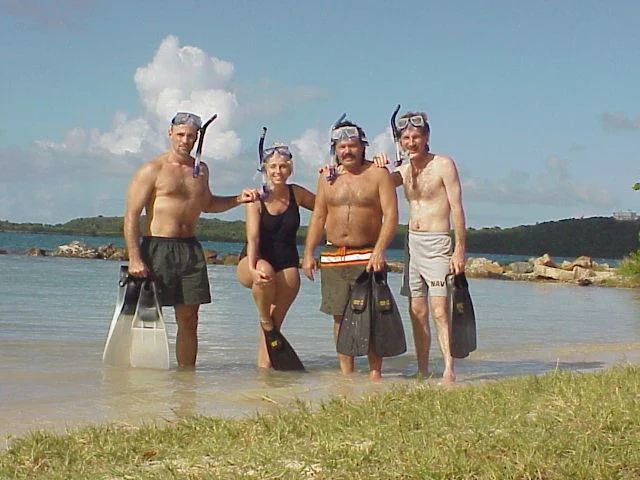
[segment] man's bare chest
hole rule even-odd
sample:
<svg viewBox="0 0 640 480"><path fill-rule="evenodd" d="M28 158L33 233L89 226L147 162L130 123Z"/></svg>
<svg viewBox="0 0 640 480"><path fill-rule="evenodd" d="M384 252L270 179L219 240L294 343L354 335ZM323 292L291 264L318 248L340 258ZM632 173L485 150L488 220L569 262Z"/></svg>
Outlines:
<svg viewBox="0 0 640 480"><path fill-rule="evenodd" d="M360 206L365 207L370 205L379 203L379 199L377 193L377 186L368 179L357 177L344 177L337 180L334 184L329 187L327 201L329 205L338 206Z"/></svg>
<svg viewBox="0 0 640 480"><path fill-rule="evenodd" d="M441 177L429 166L419 169L414 169L410 168L404 181L405 194L408 200L423 200L435 198L441 194L444 185Z"/></svg>
<svg viewBox="0 0 640 480"><path fill-rule="evenodd" d="M203 187L201 177L195 178L191 175L173 174L167 174L165 175L160 175L156 182L156 196L164 196L177 198L181 198L187 200L196 198L201 195Z"/></svg>

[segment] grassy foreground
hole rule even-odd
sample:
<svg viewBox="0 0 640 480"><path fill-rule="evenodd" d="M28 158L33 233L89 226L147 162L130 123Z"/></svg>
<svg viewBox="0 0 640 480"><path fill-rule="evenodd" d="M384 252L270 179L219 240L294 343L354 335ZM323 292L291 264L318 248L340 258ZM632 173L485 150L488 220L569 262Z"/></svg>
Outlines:
<svg viewBox="0 0 640 480"><path fill-rule="evenodd" d="M312 409L302 403L280 413L243 420L195 417L165 427L150 425L139 428L109 425L71 430L62 435L40 432L13 440L8 450L0 455L0 479L212 479L216 478L303 479L433 479L629 479L640 478L640 369L636 366L620 366L603 372L586 374L558 372L539 377L532 376L450 388L431 387L427 383L374 395L355 403L334 399Z"/></svg>

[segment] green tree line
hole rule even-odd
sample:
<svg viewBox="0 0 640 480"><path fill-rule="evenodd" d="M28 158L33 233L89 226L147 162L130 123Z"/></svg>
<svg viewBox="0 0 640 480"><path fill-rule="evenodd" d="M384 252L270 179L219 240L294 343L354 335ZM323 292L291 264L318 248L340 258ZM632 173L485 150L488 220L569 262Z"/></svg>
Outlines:
<svg viewBox="0 0 640 480"><path fill-rule="evenodd" d="M584 255L603 258L620 258L637 249L640 230L640 221L619 221L609 217L593 217L582 219L569 219L508 228L497 227L477 229L470 228L467 232L467 252L473 253L529 255L540 255L547 253L558 256L573 256ZM10 232L79 235L110 236L119 237L123 235L123 217L99 217L78 218L62 224L20 223L0 221L0 231ZM202 240L226 242L245 242L245 221L226 221L213 218L200 218L197 227L197 236ZM407 225L400 225L390 248L403 249ZM307 226L302 226L298 233L298 242L302 244L306 235Z"/></svg>

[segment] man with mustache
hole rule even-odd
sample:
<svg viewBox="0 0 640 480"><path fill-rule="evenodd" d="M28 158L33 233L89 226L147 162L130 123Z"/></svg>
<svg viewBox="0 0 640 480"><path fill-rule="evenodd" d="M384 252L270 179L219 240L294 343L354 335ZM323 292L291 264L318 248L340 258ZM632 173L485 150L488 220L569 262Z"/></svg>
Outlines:
<svg viewBox="0 0 640 480"><path fill-rule="evenodd" d="M302 266L305 274L310 280L314 280L313 272L316 267L314 250L321 240L323 233L326 229L327 246L321 256L321 280L322 298L321 311L334 317L334 337L336 341L349 295L351 285L364 269L379 272L386 267L385 251L394 237L398 220L397 199L394 185L386 169L376 168L372 163L365 160L365 149L368 144L363 130L352 122L344 121L333 127L330 140L335 148L336 159L339 165L337 179L327 182L322 175L318 182L315 206L308 229ZM370 379L378 381L381 377L382 359L371 348L368 354ZM354 357L337 353L342 373L346 375L351 374L354 368Z"/></svg>
<svg viewBox="0 0 640 480"><path fill-rule="evenodd" d="M449 272L462 273L465 268L465 217L462 201L461 186L455 162L449 157L429 152L430 128L425 113L408 112L397 120L396 125L402 148L409 158L409 163L399 166L391 175L396 186L404 185L404 191L410 210L408 239L409 261L405 263L405 274L402 294L408 287L410 299L410 309L419 373L427 376L431 338L429 315L430 309L434 318L440 348L444 361L443 383L455 382L454 362L450 348L450 325L447 299L446 276ZM373 156L374 163L379 166L388 165L389 161L385 152ZM455 246L449 235L452 222L455 236Z"/></svg>

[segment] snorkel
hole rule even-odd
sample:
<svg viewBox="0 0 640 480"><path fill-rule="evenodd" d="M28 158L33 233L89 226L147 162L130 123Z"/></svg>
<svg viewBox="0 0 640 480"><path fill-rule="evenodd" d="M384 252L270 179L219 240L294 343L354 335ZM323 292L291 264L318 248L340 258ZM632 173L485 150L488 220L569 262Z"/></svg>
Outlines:
<svg viewBox="0 0 640 480"><path fill-rule="evenodd" d="M336 148L336 142L331 139L330 154L330 161L328 169L328 173L326 177L326 180L331 183L337 178L337 167L338 165L335 152ZM343 113L340 117L332 126L330 134L336 127L338 125L346 119L346 113Z"/></svg>
<svg viewBox="0 0 640 480"><path fill-rule="evenodd" d="M258 172L261 172L262 176L262 187L260 193L260 200L265 200L268 196L269 190L266 173L266 169L265 164L263 160L264 152L264 145L267 128L263 126L261 135L258 146L259 158L259 165Z"/></svg>
<svg viewBox="0 0 640 480"><path fill-rule="evenodd" d="M200 175L200 160L202 152L205 132L208 126L217 118L217 114L214 114L199 130L199 138L197 147L196 152L194 165L193 170L193 177L196 178Z"/></svg>
<svg viewBox="0 0 640 480"><path fill-rule="evenodd" d="M392 115L390 120L396 151L396 159L394 163L395 167L402 165L405 154L401 146L400 137L396 123L396 117L402 105L398 104Z"/></svg>

